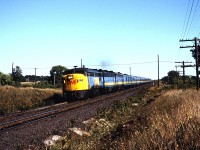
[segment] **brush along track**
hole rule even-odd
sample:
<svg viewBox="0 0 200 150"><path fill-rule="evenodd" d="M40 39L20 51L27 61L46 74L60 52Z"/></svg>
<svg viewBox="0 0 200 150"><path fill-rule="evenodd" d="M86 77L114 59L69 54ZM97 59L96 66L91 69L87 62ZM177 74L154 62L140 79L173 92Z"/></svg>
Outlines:
<svg viewBox="0 0 200 150"><path fill-rule="evenodd" d="M22 125L30 123L41 120L42 119L53 116L60 113L69 111L75 109L77 109L85 105L91 104L111 98L118 97L135 90L143 88L149 85L144 85L142 86L121 91L112 93L106 95L102 95L91 99L81 101L77 101L72 103L63 103L51 106L45 107L42 108L29 111L25 112L27 113L22 112L21 115L19 112L16 116L15 114L7 116L7 117L0 118L0 132L7 131L8 129L12 129L16 127L22 126Z"/></svg>
<svg viewBox="0 0 200 150"><path fill-rule="evenodd" d="M73 127L84 128L83 121L93 118L100 112L104 109L112 106L114 102L119 101L125 101L129 98L136 97L147 90L151 85L147 86L143 86L130 89L124 90L123 94L115 96L110 96L118 93L110 93L106 95L102 95L95 98L89 99L84 101L92 101L98 99L102 99L95 103L91 103L72 110L61 113L56 114L49 117L43 118L39 120L34 121L5 130L0 133L0 149L8 150L13 149L29 149L30 146L36 149L45 149L45 146L43 142L48 137L52 135L58 135L65 136L68 129ZM67 107L67 105L74 105L79 103L83 101L77 101L67 104L59 104L63 107ZM19 118L20 118L30 115L30 111L26 111L23 116L18 114ZM43 108L38 110L37 109L37 113L47 111L47 110ZM17 115L11 119L10 115L10 120L12 120L17 119ZM31 111L32 116L35 112ZM56 107L53 105L49 107ZM2 122L0 118L0 123ZM109 98L104 98L107 97Z"/></svg>

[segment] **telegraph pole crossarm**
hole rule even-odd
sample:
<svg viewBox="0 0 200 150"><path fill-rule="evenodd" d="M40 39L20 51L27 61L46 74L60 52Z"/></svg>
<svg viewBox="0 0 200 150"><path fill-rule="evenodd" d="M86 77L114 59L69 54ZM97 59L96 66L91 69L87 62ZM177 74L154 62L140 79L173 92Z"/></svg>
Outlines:
<svg viewBox="0 0 200 150"><path fill-rule="evenodd" d="M180 62L174 62L177 63L182 63L182 65L177 67L182 67L183 69L183 83L185 83L185 65L186 67L185 63L193 63L191 62L187 62L184 61Z"/></svg>
<svg viewBox="0 0 200 150"><path fill-rule="evenodd" d="M194 39L185 39L187 40L180 39L179 42L184 42L191 41L195 41L195 39L196 38L197 41L200 41L200 39L199 39L195 37L195 38Z"/></svg>
<svg viewBox="0 0 200 150"><path fill-rule="evenodd" d="M180 48L194 48L196 46L180 46Z"/></svg>
<svg viewBox="0 0 200 150"><path fill-rule="evenodd" d="M196 68L196 87L198 92L199 86L199 64L198 59L199 61L198 56L199 52L198 54L198 48L197 41L200 41L200 39L199 39L196 37L192 39L185 39L187 40L180 39L179 42L183 42L192 41L194 42L194 45L192 46L180 46L180 48L194 48L195 50L195 56L196 66L195 64Z"/></svg>

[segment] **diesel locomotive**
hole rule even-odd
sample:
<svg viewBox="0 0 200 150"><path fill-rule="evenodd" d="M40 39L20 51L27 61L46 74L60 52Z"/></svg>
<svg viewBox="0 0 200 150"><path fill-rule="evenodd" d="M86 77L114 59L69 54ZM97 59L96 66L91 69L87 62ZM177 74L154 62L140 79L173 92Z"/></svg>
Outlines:
<svg viewBox="0 0 200 150"><path fill-rule="evenodd" d="M123 74L119 72L116 73L116 72L99 69L81 68L75 68L73 69L68 70L63 74L62 81L62 85L63 97L67 98L68 99L80 99L94 96L103 93L126 88L143 84L151 82L152 81L148 78L141 77L128 75L127 74Z"/></svg>

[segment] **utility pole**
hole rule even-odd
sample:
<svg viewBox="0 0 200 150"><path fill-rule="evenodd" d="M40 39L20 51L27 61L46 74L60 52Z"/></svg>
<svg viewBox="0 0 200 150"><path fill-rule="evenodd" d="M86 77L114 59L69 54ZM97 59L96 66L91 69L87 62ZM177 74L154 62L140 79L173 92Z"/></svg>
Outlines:
<svg viewBox="0 0 200 150"><path fill-rule="evenodd" d="M178 67L180 66L174 66L176 67L176 73L177 71L178 73L177 68Z"/></svg>
<svg viewBox="0 0 200 150"><path fill-rule="evenodd" d="M35 70L35 85L36 83L36 69L38 68L34 68Z"/></svg>
<svg viewBox="0 0 200 150"><path fill-rule="evenodd" d="M13 69L14 63L12 63L12 76L11 74L12 78L12 81L11 86L13 83L13 79L14 67Z"/></svg>
<svg viewBox="0 0 200 150"><path fill-rule="evenodd" d="M83 67L82 64L82 58L81 61L81 69Z"/></svg>
<svg viewBox="0 0 200 150"><path fill-rule="evenodd" d="M56 80L55 75L56 77L56 72L53 72L54 76L54 85L55 87Z"/></svg>
<svg viewBox="0 0 200 150"><path fill-rule="evenodd" d="M14 67L13 69L14 63L12 63L12 77L13 75Z"/></svg>
<svg viewBox="0 0 200 150"><path fill-rule="evenodd" d="M176 66L178 67L182 67L183 69L183 82L185 85L185 67L189 67L184 64L187 63L193 63L191 62L187 62L181 61L183 62L174 62L177 63L182 63L182 65L180 66Z"/></svg>
<svg viewBox="0 0 200 150"><path fill-rule="evenodd" d="M180 48L195 48L195 52L196 52L195 56L196 68L196 88L198 92L199 86L199 71L198 67L199 69L198 56L198 50L197 41L200 41L200 38L199 40L196 36L194 39L187 39L185 40L181 39L180 42L182 42L193 41L194 43L194 45L192 46L180 46Z"/></svg>
<svg viewBox="0 0 200 150"><path fill-rule="evenodd" d="M197 82L196 80L197 84L197 92L199 88L199 69L198 71L199 65L199 64L198 60L199 62L198 57L198 50L197 41L197 37L195 37L194 41L195 39L195 45L196 57L195 55L196 59L196 72L197 80L196 78ZM198 38L198 40L199 40L199 39Z"/></svg>
<svg viewBox="0 0 200 150"><path fill-rule="evenodd" d="M159 86L159 73L160 75L159 70L159 55L157 55L158 63L158 88Z"/></svg>
<svg viewBox="0 0 200 150"><path fill-rule="evenodd" d="M131 67L129 67L130 71L130 77L131 75Z"/></svg>

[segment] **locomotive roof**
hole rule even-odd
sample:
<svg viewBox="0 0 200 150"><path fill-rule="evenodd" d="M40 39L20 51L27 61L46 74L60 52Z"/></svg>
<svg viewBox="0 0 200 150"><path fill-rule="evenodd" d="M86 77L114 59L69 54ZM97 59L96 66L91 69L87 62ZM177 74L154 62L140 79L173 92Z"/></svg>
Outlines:
<svg viewBox="0 0 200 150"><path fill-rule="evenodd" d="M103 73L101 72L108 73L114 73L116 72L106 70L98 69L84 68L72 68L74 69L70 69L64 72L66 73L63 74L76 73L83 73L87 72L92 73ZM118 72L117 74L122 74Z"/></svg>
<svg viewBox="0 0 200 150"><path fill-rule="evenodd" d="M120 75L129 76L128 74L123 74L119 72L115 72L106 70L98 69L84 68L72 68L74 69L70 69L64 72L64 74L80 73L84 74L87 73L99 73L112 74L116 74ZM131 77L135 78L148 79L150 78L141 77L137 76L133 76L133 74Z"/></svg>

